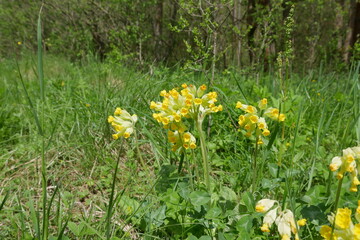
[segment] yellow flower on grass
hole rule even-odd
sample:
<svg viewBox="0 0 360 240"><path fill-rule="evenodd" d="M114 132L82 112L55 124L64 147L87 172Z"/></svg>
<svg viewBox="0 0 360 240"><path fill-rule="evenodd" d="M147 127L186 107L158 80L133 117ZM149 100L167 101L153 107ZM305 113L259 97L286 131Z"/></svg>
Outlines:
<svg viewBox="0 0 360 240"><path fill-rule="evenodd" d="M213 92L205 93L207 88L206 85L201 85L198 89L193 85L181 84L183 89L175 88L169 91L163 90L159 93L164 99L160 102L151 101L150 105L150 109L154 110L153 118L163 125L163 127L172 131L177 131L181 136L177 137L181 140L185 134L185 139L188 139L186 134L184 133L189 127L186 126L187 122L184 119L191 119L202 122L206 115L211 113L215 113L223 110L222 105L216 105L217 99L217 93ZM192 149L196 147L196 141L194 140L180 144L177 142L172 147L173 150L177 150L181 146L186 149Z"/></svg>
<svg viewBox="0 0 360 240"><path fill-rule="evenodd" d="M360 147L354 147L350 148L347 148L343 150L343 155L341 156L337 156L333 158L329 166L329 169L334 172L334 171L338 171L336 175L337 179L342 179L344 176L344 174L348 173L350 177L351 181L350 191L353 192L357 192L358 190L358 185L360 185L360 182L358 178L358 174L360 170L360 163L359 165L360 157Z"/></svg>
<svg viewBox="0 0 360 240"><path fill-rule="evenodd" d="M115 132L112 136L115 140L121 137L128 138L129 138L134 131L135 125L137 121L137 115L133 114L134 115L130 115L127 111L117 107L114 113L114 116L110 116L108 117L108 121L111 125L113 129Z"/></svg>
<svg viewBox="0 0 360 240"><path fill-rule="evenodd" d="M244 128L243 134L247 137L252 137L254 134L258 144L263 144L263 140L262 136L269 136L270 132L268 129L264 116L274 120L281 121L285 120L285 114L280 114L278 109L274 108L270 108L266 109L268 102L266 98L264 98L258 102L259 112L256 107L250 105L244 104L239 101L236 104L236 108L240 109L246 112L245 116L240 114L238 123L240 127Z"/></svg>

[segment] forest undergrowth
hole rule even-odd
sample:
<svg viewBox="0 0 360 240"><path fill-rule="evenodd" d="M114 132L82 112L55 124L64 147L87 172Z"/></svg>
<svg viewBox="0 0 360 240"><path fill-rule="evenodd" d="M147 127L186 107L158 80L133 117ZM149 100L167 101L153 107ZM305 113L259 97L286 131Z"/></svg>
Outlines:
<svg viewBox="0 0 360 240"><path fill-rule="evenodd" d="M0 239L9 239L264 239L360 239L360 205L358 192L360 163L360 98L359 65L355 65L346 72L325 72L319 69L302 74L290 73L280 77L277 73L245 73L232 69L216 74L213 83L207 74L177 69L158 67L148 71L141 71L116 64L89 60L80 64L72 63L60 57L46 55L40 69L35 57L29 55L18 61L2 60L0 67Z"/></svg>

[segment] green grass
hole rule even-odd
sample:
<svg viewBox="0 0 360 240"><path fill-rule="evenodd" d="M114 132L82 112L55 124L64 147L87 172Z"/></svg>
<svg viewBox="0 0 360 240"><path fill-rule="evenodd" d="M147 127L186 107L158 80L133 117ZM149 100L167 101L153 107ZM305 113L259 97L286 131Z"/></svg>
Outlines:
<svg viewBox="0 0 360 240"><path fill-rule="evenodd" d="M35 57L25 54L17 63L13 60L4 60L0 67L0 239L31 239L42 234L43 206L49 206L49 239L106 239L108 235L116 239L142 238L147 239L198 239L190 236L211 235L219 239L261 239L261 215L253 211L255 202L263 198L277 199L294 211L297 219L307 216L309 208L318 213L301 232L302 239L319 239L318 228L328 220L323 217L331 212L336 196L337 181L327 169L332 157L340 155L342 149L360 144L360 103L358 66L347 73L325 73L314 71L302 76L293 74L286 81L286 90L282 95L276 76L267 73L242 75L235 72L217 75L214 88L219 94L219 101L224 107L224 111L212 115L209 134L206 138L212 172L210 178L212 192L209 196L203 183L189 184L189 177L194 176L187 167L177 173L180 156L170 151L165 130L153 119L149 105L151 100L160 100L159 92L164 89L168 90L184 82L199 85L209 82L206 76L176 69L158 68L148 72L97 61L92 58L80 64L71 63L61 57L45 56L43 61L45 86L43 108ZM254 145L237 131L237 119L241 112L235 109L236 100L253 104L263 97L268 97L271 106L280 106L287 116L285 124L268 123L270 131L274 134L272 147L261 148L257 157L257 192L250 193L252 178L251 162ZM110 127L107 120L117 106L139 115L138 127L140 150L146 163L146 170L139 165L134 140L130 138L122 142L112 140ZM42 190L40 181L42 136L38 134L38 126L33 116L43 112L44 156L47 174L47 204L43 205ZM340 208L346 206L355 209L359 193L348 193L349 179L344 177L344 185L339 203ZM105 225L113 185L114 186L112 217L110 228ZM192 158L200 162L201 157L199 147ZM119 168L114 185L113 176L118 158ZM207 132L209 122L206 118L203 129ZM267 239L278 239L278 235L270 234ZM19 78L20 73L23 79L24 88ZM28 96L34 106L29 105Z"/></svg>

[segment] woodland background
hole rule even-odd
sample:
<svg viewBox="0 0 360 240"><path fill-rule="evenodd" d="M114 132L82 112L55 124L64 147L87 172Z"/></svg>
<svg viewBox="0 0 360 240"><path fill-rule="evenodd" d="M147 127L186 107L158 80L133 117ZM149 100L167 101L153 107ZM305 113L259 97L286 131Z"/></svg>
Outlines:
<svg viewBox="0 0 360 240"><path fill-rule="evenodd" d="M42 13L43 25L43 46L47 52L63 55L75 61L86 59L90 54L102 60L140 66L151 66L160 64L170 66L178 65L195 71L220 70L231 68L269 71L283 58L293 70L302 71L322 64L332 68L341 69L347 64L360 59L360 2L355 0L304 0L300 1L276 0L148 0L109 0L105 1L85 0L53 0L39 1L17 0L0 0L0 54L2 58L10 57L21 52L20 44L27 49L36 50L36 21L41 5L43 5Z"/></svg>

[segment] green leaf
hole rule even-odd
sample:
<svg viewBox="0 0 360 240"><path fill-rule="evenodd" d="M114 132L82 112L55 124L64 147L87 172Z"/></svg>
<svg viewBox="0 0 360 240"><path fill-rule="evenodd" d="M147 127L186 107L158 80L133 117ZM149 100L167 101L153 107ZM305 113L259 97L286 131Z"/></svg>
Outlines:
<svg viewBox="0 0 360 240"><path fill-rule="evenodd" d="M211 240L213 239L209 236L204 236L206 235L202 236L198 239L201 240Z"/></svg>
<svg viewBox="0 0 360 240"><path fill-rule="evenodd" d="M203 191L194 191L196 192L192 192L189 197L191 202L194 206L201 206L206 204L210 201L211 197L210 196L207 192Z"/></svg>
<svg viewBox="0 0 360 240"><path fill-rule="evenodd" d="M164 205L153 211L151 212L151 216L152 222L156 227L160 227L164 222L164 221L166 218L166 213L165 215L166 210L166 206Z"/></svg>
<svg viewBox="0 0 360 240"><path fill-rule="evenodd" d="M253 217L251 215L245 214L247 215L241 215L239 220L237 221L236 226L236 227L239 232L243 232L248 234L251 230L253 226L252 221L253 221Z"/></svg>
<svg viewBox="0 0 360 240"><path fill-rule="evenodd" d="M263 178L261 184L261 186L265 189L267 189L271 190L276 188L280 185L281 179L279 178L271 179Z"/></svg>
<svg viewBox="0 0 360 240"><path fill-rule="evenodd" d="M198 238L196 236L192 235L191 235L186 239L189 240L198 240Z"/></svg>
<svg viewBox="0 0 360 240"><path fill-rule="evenodd" d="M277 178L278 166L278 165L274 163L269 163L268 165L269 171L271 176L275 178L276 176Z"/></svg>
<svg viewBox="0 0 360 240"><path fill-rule="evenodd" d="M325 224L327 222L327 218L325 214L324 215L324 210L317 206L312 205L310 206L306 206L301 209L301 213L304 218L308 219L309 223L310 222L314 220L317 220L320 225L323 224Z"/></svg>
<svg viewBox="0 0 360 240"><path fill-rule="evenodd" d="M246 191L248 192L243 193L242 198L243 201L249 212L253 212L255 211L254 207L255 203L253 196L250 192Z"/></svg>
<svg viewBox="0 0 360 240"><path fill-rule="evenodd" d="M220 194L221 198L222 198L229 201L237 201L237 196L235 192L231 189L228 187L222 187L220 191Z"/></svg>
<svg viewBox="0 0 360 240"><path fill-rule="evenodd" d="M213 219L218 217L222 212L222 210L218 207L212 207L214 208L210 208L207 213L206 212L205 218L209 219Z"/></svg>
<svg viewBox="0 0 360 240"><path fill-rule="evenodd" d="M77 225L76 223L72 222L68 222L67 227L68 225L69 230L76 236L79 237L82 230L84 226L85 225L81 224Z"/></svg>

